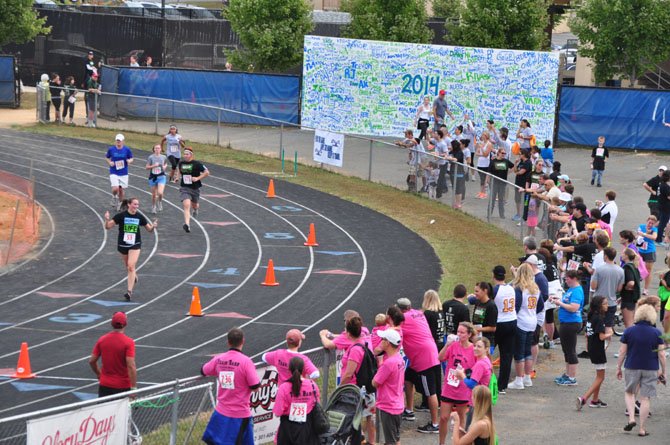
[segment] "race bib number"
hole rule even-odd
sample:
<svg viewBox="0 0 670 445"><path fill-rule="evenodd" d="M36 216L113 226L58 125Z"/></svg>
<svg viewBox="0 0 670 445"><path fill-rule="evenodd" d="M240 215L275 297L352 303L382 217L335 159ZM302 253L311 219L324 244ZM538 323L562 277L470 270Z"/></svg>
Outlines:
<svg viewBox="0 0 670 445"><path fill-rule="evenodd" d="M535 183L532 183L530 188L532 189L530 190L537 190L539 188L539 184Z"/></svg>
<svg viewBox="0 0 670 445"><path fill-rule="evenodd" d="M640 247L640 250L646 250L644 251L648 250L648 243L646 240L645 243L644 241Z"/></svg>
<svg viewBox="0 0 670 445"><path fill-rule="evenodd" d="M125 168L125 161L121 160L117 161L116 160L114 164L116 169L117 170L121 170Z"/></svg>
<svg viewBox="0 0 670 445"><path fill-rule="evenodd" d="M596 156L600 157L604 156L604 148L597 148L596 151Z"/></svg>
<svg viewBox="0 0 670 445"><path fill-rule="evenodd" d="M151 173L155 175L158 175L162 173L162 168L160 167L154 167L153 169L152 167Z"/></svg>
<svg viewBox="0 0 670 445"><path fill-rule="evenodd" d="M235 387L234 383L234 379L235 375L233 371L221 371L219 374L219 384L222 389L229 390L233 390Z"/></svg>
<svg viewBox="0 0 670 445"><path fill-rule="evenodd" d="M168 148L168 152L171 153L177 153L179 150L179 146L177 145L169 145Z"/></svg>
<svg viewBox="0 0 670 445"><path fill-rule="evenodd" d="M457 378L456 373L456 369L452 368L448 371L447 377L447 381L448 385L455 387L458 387L461 381Z"/></svg>
<svg viewBox="0 0 670 445"><path fill-rule="evenodd" d="M68 101L69 103L74 104L76 101L76 97L74 96L69 96Z"/></svg>
<svg viewBox="0 0 670 445"><path fill-rule="evenodd" d="M192 176L190 175L183 175L182 178L184 184L188 185L192 185L193 183Z"/></svg>
<svg viewBox="0 0 670 445"><path fill-rule="evenodd" d="M291 403L290 407L289 418L290 421L302 423L306 422L307 412L307 403Z"/></svg>
<svg viewBox="0 0 670 445"><path fill-rule="evenodd" d="M576 261L572 260L569 260L568 262L567 269L570 270L578 270L580 265L580 263Z"/></svg>
<svg viewBox="0 0 670 445"><path fill-rule="evenodd" d="M136 241L136 234L134 233L124 233L123 240L124 243L130 245L134 245Z"/></svg>

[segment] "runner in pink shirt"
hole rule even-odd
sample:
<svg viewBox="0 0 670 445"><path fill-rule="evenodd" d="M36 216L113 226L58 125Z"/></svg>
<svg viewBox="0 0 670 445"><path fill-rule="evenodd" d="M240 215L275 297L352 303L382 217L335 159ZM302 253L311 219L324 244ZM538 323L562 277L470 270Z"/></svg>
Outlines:
<svg viewBox="0 0 670 445"><path fill-rule="evenodd" d="M490 341L487 337L483 337L476 340L473 347L475 359L476 361L472 367L470 376L468 379L464 370L456 370L456 377L464 383L470 391L469 400L470 407L473 405L472 394L473 389L478 385L489 386L492 373L492 366L489 354Z"/></svg>
<svg viewBox="0 0 670 445"><path fill-rule="evenodd" d="M444 384L442 390L439 430L439 443L444 444L448 432L448 428L451 410L454 409L458 412L461 423L460 427L465 429L465 416L467 412L470 399L470 390L464 382L458 379L457 374L459 370L471 369L475 362L474 347L470 340L476 335L476 330L470 322L461 322L457 329L458 340L444 347L440 352L439 359L448 363Z"/></svg>
<svg viewBox="0 0 670 445"><path fill-rule="evenodd" d="M261 385L254 365L250 358L243 354L244 335L241 329L233 328L227 333L228 343L230 348L228 352L217 355L201 367L202 376L217 376L217 406L211 417L203 436L203 441L210 445L215 445L233 443L245 445L254 445L252 414L250 407L250 393ZM240 442L235 441L240 437Z"/></svg>
<svg viewBox="0 0 670 445"><path fill-rule="evenodd" d="M380 444L400 444L400 433L401 417L404 407L403 399L405 364L399 352L401 340L399 333L391 328L378 333L382 341L379 346L387 356L373 378L373 385L377 390L377 398L376 402L377 412L377 426L378 435L377 439Z"/></svg>
<svg viewBox="0 0 670 445"><path fill-rule="evenodd" d="M308 357L298 352L302 342L305 338L304 334L297 329L290 329L286 335L286 339L287 349L282 349L263 354L262 361L270 365L275 366L277 370L280 383L287 381L291 376L289 369L289 363L292 358L297 356L303 359L304 365L304 376L313 379L317 379L320 375L319 371Z"/></svg>

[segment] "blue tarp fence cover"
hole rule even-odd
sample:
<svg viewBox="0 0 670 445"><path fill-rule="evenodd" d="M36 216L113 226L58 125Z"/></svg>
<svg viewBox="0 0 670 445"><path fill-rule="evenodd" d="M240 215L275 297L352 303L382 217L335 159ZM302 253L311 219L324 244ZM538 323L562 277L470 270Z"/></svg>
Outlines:
<svg viewBox="0 0 670 445"><path fill-rule="evenodd" d="M6 105L8 104L14 106L16 102L16 89L14 65L14 56L10 56L0 55L0 104Z"/></svg>
<svg viewBox="0 0 670 445"><path fill-rule="evenodd" d="M583 145L596 145L598 136L602 135L606 136L606 146L620 148L670 151L670 127L663 125L670 121L670 92L651 90L562 86L560 98L559 125L558 140Z"/></svg>
<svg viewBox="0 0 670 445"><path fill-rule="evenodd" d="M228 112L220 112L221 122L239 124L268 125L279 125L267 119L272 119L298 124L299 116L300 80L298 76L273 75L235 72L219 72L153 68L137 68L113 67L118 70L118 76L106 76L107 72L113 68L103 67L101 78L103 91L122 94L170 99L201 105L207 105L250 114L251 116ZM159 117L164 118L210 121L216 122L219 118L218 110L184 104L163 103L159 105ZM145 99L118 97L117 102L118 114L133 117L154 117L156 113L155 102ZM106 78L115 78L116 85L106 83Z"/></svg>

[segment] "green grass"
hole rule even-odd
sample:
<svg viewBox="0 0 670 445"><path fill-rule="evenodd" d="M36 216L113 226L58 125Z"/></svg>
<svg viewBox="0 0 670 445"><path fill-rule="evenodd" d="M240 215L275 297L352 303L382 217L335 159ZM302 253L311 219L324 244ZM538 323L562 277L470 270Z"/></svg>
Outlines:
<svg viewBox="0 0 670 445"><path fill-rule="evenodd" d="M428 241L435 251L441 262L443 274L441 279L440 294L443 300L450 295L455 284L464 283L471 291L476 281L491 280L491 270L494 265L516 263L521 253L519 242L499 229L439 203L417 195L407 193L391 187L339 174L313 167L300 165L297 178L287 178L288 181L332 194L341 198L375 210L396 220ZM192 143L198 159L254 173L280 171L280 160L208 144ZM36 124L31 126L15 128L24 131L110 143L118 131L80 127L65 127ZM159 141L158 135L124 132L134 146L147 149ZM433 226L428 222L432 219L436 220Z"/></svg>

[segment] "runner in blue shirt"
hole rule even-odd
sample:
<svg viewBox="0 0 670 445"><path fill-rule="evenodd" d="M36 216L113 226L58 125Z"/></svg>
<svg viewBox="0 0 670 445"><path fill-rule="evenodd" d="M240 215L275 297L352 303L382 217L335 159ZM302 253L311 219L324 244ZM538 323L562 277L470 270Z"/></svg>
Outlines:
<svg viewBox="0 0 670 445"><path fill-rule="evenodd" d="M124 193L123 189L128 187L128 167L133 161L133 155L130 149L124 143L125 138L123 134L117 134L115 140L115 145L108 148L106 155L107 162L109 165L110 180L112 192L112 200L110 205L119 210L124 197Z"/></svg>

